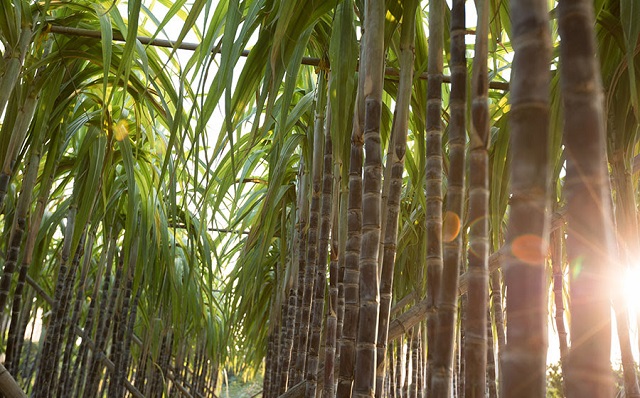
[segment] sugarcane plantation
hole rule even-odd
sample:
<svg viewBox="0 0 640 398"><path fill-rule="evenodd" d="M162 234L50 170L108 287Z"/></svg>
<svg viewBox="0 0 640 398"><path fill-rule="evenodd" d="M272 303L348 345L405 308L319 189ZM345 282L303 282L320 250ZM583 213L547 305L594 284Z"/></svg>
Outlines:
<svg viewBox="0 0 640 398"><path fill-rule="evenodd" d="M0 397L69 398L123 397L244 398L640 398L638 359L640 346L640 2L636 0L68 0L64 1L0 0Z"/></svg>

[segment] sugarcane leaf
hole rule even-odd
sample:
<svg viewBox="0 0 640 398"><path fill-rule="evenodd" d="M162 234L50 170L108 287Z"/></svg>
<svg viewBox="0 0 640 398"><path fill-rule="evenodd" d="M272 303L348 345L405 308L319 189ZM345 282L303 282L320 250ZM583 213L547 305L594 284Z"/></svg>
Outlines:
<svg viewBox="0 0 640 398"><path fill-rule="evenodd" d="M637 1L631 0L621 0L620 5L620 9L621 25L624 33L626 48L626 55L628 67L630 90L632 94L630 98L637 119L640 120L640 109L638 108L640 101L640 94L637 83L635 65L636 46L638 45L640 38L640 18L637 16L640 15L640 5Z"/></svg>

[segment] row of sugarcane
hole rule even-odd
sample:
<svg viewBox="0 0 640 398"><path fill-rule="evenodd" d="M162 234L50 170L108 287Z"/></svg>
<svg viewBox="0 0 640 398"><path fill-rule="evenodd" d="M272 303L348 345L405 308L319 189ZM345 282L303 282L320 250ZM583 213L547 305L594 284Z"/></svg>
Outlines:
<svg viewBox="0 0 640 398"><path fill-rule="evenodd" d="M429 80L426 93L414 93L412 35L422 27L411 28L416 3L403 4L401 75L398 86L382 84L386 9L377 2L367 2L359 79L350 158L340 157L344 150L327 133L341 107L331 109L325 95L337 88L319 76L312 137L314 154L303 153L299 183L297 225L290 254L288 296L272 304L265 394L276 395L291 390L312 395L321 388L330 396L383 394L388 343L425 318L425 390L446 397L455 377L469 394L478 394L485 386L487 267L502 262L507 289L507 343L499 351L503 366L500 391L507 396L539 396L544 387L545 313L544 257L549 222L542 209L548 208L545 130L548 118L549 19L543 2L512 2L512 43L516 51L511 86L512 181L510 219L505 249L498 251L501 241L492 237L493 256L489 257L489 233L501 235L502 214L487 214L487 179L495 179L486 170L506 158L491 157L486 76L487 3L481 5L472 79L469 174L465 174L465 78L463 6L457 1L451 17L451 86L448 142L443 145L442 96L444 4L435 0L430 11ZM173 157L155 154L152 136L174 149L191 133L181 110L181 96L164 73L165 63L153 56L133 62L139 8L132 2L129 28L118 26L128 43L119 48L106 37L120 19L81 3L78 16L59 15L66 24L86 16L103 33L103 40L69 38L50 33L31 5L5 1L2 8L16 29L2 25L3 50L0 109L6 110L2 127L3 172L0 181L4 220L4 274L0 287L5 312L11 304L12 317L3 334L13 372L24 362L21 336L43 316L47 332L36 354L29 344L27 359L36 355L37 373L27 373L25 388L40 395L104 393L160 395L167 388L177 393L210 394L222 359L215 355L229 349L220 328L209 266L208 241L194 215L176 210L176 178L183 176ZM589 263L606 264L598 255L613 252L605 237L581 232L608 233L610 192L601 179L605 141L590 128L608 123L610 161L614 175L617 225L625 237L637 231L632 180L628 168L634 140L623 135L638 128L628 122L634 96L614 88L623 84L628 70L617 65L605 75L607 113L588 111L589 120L579 108L599 93L597 67L587 61L588 80L582 60L595 60L589 18L590 5L585 2L557 13L565 44L580 27L577 43L562 48L566 118L564 197L572 288L595 294L571 298L571 343L566 360L567 392L579 397L578 386L606 397L608 364L606 336L591 332L607 330L600 270ZM415 232L425 255L413 268L426 264L427 297L391 320L393 277L407 269L397 269L399 241L397 213L422 206L428 246L423 246L421 231ZM406 186L402 162L407 159L407 121L413 96L427 96L427 158L426 193L425 205L401 195ZM397 90L393 132L383 169L379 135L386 108L380 105L383 90ZM464 359L453 372L457 298L459 290L467 291ZM584 122L578 130L595 136L581 139L594 147L572 149L571 125ZM602 51L614 51L616 42L599 31ZM335 10L354 17L353 2L343 1ZM239 27L238 13L229 13L228 30ZM606 9L611 14L627 15L609 2ZM632 257L633 241L629 239L623 255ZM494 273L494 293L500 291L500 274ZM558 117L560 104L551 104L550 117ZM584 226L585 214L603 217ZM498 297L492 306L496 325L499 316ZM145 67L154 71L154 81L146 81ZM626 372L628 388L633 388L632 372ZM77 331L82 339L79 347L73 342ZM559 154L559 141L548 145ZM586 48L587 55L567 50ZM75 375L60 370L78 367ZM523 374L536 376L521 384ZM464 277L457 275L469 260ZM290 144L274 140L273 147ZM329 292L325 288L329 263ZM144 106L130 105L131 97Z"/></svg>
<svg viewBox="0 0 640 398"><path fill-rule="evenodd" d="M214 242L192 212L176 210L175 181L185 163L157 150L157 141L167 144L169 130L181 131L184 115L180 109L181 93L175 90L167 66L154 48L135 52L137 27L129 25L127 44L117 45L106 39L70 37L49 32L49 23L68 18L83 27L92 26L106 36L115 20L121 33L127 31L117 9L96 16L92 3L58 4L45 9L37 3L2 1L2 38L0 158L3 166L0 176L2 271L0 282L0 335L6 371L0 379L0 390L5 396L78 397L211 396L216 389L221 360L214 336L219 334L223 320L214 304L214 293L205 288L206 272L199 269L211 264L210 254L203 247ZM148 91L152 85L161 93Z"/></svg>
<svg viewBox="0 0 640 398"><path fill-rule="evenodd" d="M265 365L264 397L317 396L331 397L418 396L451 397L455 385L459 396L544 397L546 388L548 272L547 261L551 257L557 325L567 397L611 397L614 393L610 360L612 300L616 312L627 396L639 396L625 304L612 290L612 280L623 271L614 240L612 192L616 192L616 219L623 257L637 250L637 221L629 160L633 153L613 137L615 101L610 99L604 109L593 4L588 1L560 1L555 14L560 36L559 72L553 74L553 85L561 84L562 103L551 101L551 38L548 3L537 0L511 1L511 41L514 51L510 87L510 180L508 225L503 233L502 216L492 226L489 206L490 190L490 166L504 159L491 159L487 61L490 11L489 1L476 1L478 17L469 102L466 97L465 1L454 1L449 21L451 86L449 98L448 143L443 145L442 97L444 1L429 2L429 55L426 120L426 296L404 313L391 320L395 252L403 185L403 168L412 91L416 2L403 2L400 50L400 74L385 167L381 157L380 108L384 70L384 1L364 1L358 89L355 101L347 182L341 164L332 164L331 107L327 105L324 71L318 77L312 156L307 160L312 178L300 173L295 227L289 265L293 269L283 297L272 309ZM565 116L560 142L550 134L550 119ZM397 363L409 346L417 353L409 372ZM570 333L566 328L563 297L569 279ZM551 180L552 166L567 170L562 184ZM466 102L471 103L469 142L466 138ZM614 170L614 191L609 184L607 159ZM460 292L467 292L461 315L458 308ZM446 186L443 182L443 155L447 155ZM494 363L494 338L497 343L499 366ZM393 350L389 342L407 333ZM624 117L633 117L633 110L625 104ZM503 299L506 304L506 323L503 317ZM410 373L417 379L407 383ZM628 127L636 134L637 124Z"/></svg>

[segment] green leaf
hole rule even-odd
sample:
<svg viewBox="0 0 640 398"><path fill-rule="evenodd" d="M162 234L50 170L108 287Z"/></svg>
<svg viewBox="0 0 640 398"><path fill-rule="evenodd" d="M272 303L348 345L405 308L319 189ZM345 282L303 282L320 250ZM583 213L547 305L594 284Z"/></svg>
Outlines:
<svg viewBox="0 0 640 398"><path fill-rule="evenodd" d="M106 10L97 2L94 6L95 11L99 18L102 44L103 82L103 87L102 100L105 105L107 102L107 96L112 55L113 39L113 30L109 16Z"/></svg>
<svg viewBox="0 0 640 398"><path fill-rule="evenodd" d="M620 12L621 24L624 32L626 47L626 52L631 93L631 101L637 120L640 120L640 111L639 107L640 99L640 93L635 74L636 74L634 58L636 54L636 47L640 38L640 3L636 0L620 0Z"/></svg>
<svg viewBox="0 0 640 398"><path fill-rule="evenodd" d="M329 86L332 115L331 132L337 158L343 162L343 167L348 168L350 148L351 126L352 126L355 91L357 84L356 69L359 51L354 22L355 18L353 0L345 0L338 5L332 28L329 50L329 58L331 67L330 82Z"/></svg>

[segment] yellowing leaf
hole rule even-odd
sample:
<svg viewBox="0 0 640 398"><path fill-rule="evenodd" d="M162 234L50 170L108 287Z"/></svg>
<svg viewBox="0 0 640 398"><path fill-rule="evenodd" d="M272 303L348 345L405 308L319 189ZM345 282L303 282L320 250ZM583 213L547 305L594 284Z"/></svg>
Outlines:
<svg viewBox="0 0 640 398"><path fill-rule="evenodd" d="M128 136L129 132L128 122L123 119L114 124L113 128L114 138L118 141L122 141Z"/></svg>

